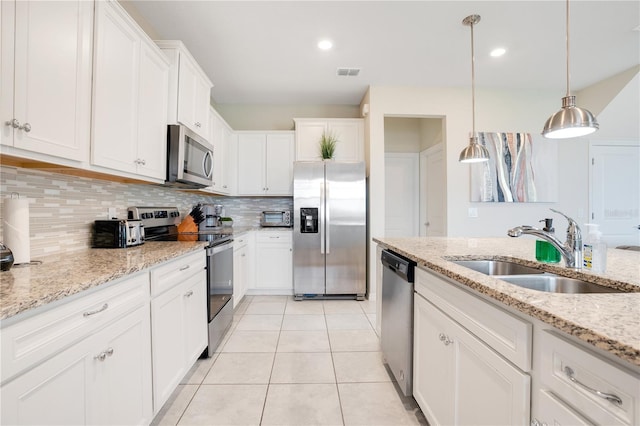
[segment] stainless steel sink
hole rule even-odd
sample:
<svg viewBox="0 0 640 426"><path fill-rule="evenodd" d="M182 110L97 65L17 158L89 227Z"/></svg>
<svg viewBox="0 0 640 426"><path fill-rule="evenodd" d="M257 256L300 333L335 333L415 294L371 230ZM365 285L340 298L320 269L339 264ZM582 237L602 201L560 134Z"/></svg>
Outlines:
<svg viewBox="0 0 640 426"><path fill-rule="evenodd" d="M577 279L559 276L545 273L546 274L528 275L520 275L498 276L493 277L521 287L545 292L579 294L590 293L623 293L624 291L613 288L607 287Z"/></svg>
<svg viewBox="0 0 640 426"><path fill-rule="evenodd" d="M488 275L511 275L534 274L542 274L544 271L518 264L513 262L496 260L456 260L452 262L481 273Z"/></svg>

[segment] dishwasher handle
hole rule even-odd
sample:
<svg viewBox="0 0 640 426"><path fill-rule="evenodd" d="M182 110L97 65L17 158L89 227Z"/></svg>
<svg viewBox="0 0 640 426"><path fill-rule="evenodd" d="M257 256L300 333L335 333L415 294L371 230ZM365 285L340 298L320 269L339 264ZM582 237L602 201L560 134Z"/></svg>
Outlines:
<svg viewBox="0 0 640 426"><path fill-rule="evenodd" d="M381 261L383 266L391 270L405 281L412 283L414 282L414 269L416 265L416 262L388 250L382 250Z"/></svg>

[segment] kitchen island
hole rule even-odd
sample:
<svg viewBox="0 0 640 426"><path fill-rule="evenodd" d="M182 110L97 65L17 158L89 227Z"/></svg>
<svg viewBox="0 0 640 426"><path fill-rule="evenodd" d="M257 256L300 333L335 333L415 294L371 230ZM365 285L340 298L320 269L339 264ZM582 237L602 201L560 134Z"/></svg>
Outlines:
<svg viewBox="0 0 640 426"><path fill-rule="evenodd" d="M390 250L416 261L413 304L413 357L413 395L430 424L536 424L638 424L640 420L640 253L613 249L608 250L607 273L597 274L584 270L569 270L561 264L543 264L535 260L535 239L486 238L478 239L446 238L376 238L379 248ZM513 285L496 276L486 275L455 263L460 260L491 260L506 261L616 289L621 292L573 294L544 292Z"/></svg>
<svg viewBox="0 0 640 426"><path fill-rule="evenodd" d="M563 262L556 264L543 264L535 260L535 238L429 238L415 237L411 238L373 238L379 245L405 256L417 262L418 266L427 268L448 277L493 300L523 314L533 317L616 357L640 369L640 253L626 250L608 249L606 273L598 274L585 270L572 270L564 267ZM550 272L624 290L629 293L558 294L526 289L458 265L450 261L464 259L490 259L514 261Z"/></svg>

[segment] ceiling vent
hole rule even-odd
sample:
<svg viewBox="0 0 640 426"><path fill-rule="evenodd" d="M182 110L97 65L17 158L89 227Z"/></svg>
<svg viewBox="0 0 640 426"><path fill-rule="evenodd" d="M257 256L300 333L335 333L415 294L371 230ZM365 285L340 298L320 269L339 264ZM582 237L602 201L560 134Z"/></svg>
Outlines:
<svg viewBox="0 0 640 426"><path fill-rule="evenodd" d="M360 68L338 68L337 71L337 75L340 76L358 76L360 72Z"/></svg>

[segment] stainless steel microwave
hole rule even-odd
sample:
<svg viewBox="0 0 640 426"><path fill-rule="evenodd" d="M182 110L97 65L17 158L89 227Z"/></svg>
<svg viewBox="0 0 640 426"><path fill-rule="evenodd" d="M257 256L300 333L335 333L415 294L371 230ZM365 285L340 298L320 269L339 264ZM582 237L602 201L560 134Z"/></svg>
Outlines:
<svg viewBox="0 0 640 426"><path fill-rule="evenodd" d="M261 218L261 227L292 227L291 216L291 211L263 211Z"/></svg>
<svg viewBox="0 0 640 426"><path fill-rule="evenodd" d="M187 188L200 188L211 186L212 182L213 164L213 146L205 140L189 129L182 125L169 125L167 135L167 177L165 183L166 185Z"/></svg>

